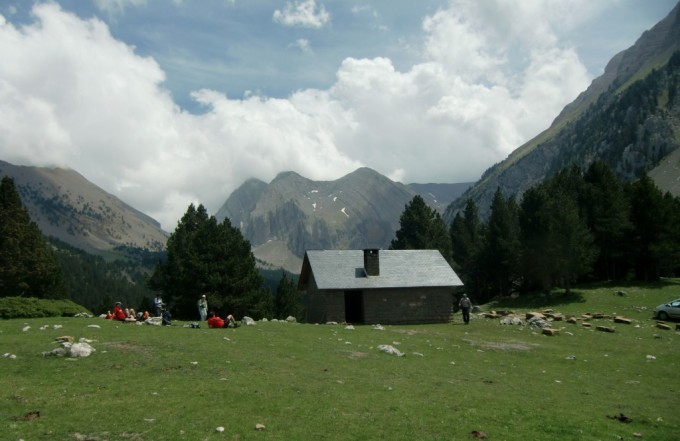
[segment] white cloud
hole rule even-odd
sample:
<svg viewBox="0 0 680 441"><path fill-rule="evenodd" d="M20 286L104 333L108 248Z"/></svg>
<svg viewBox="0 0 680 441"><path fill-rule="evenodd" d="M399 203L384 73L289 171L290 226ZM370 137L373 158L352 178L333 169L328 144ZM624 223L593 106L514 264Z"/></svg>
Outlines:
<svg viewBox="0 0 680 441"><path fill-rule="evenodd" d="M331 18L330 13L328 13L323 5L317 6L315 0L309 0L297 1L291 2L286 2L286 6L284 10L276 10L273 15L273 21L287 27L302 27L320 29L329 23Z"/></svg>
<svg viewBox="0 0 680 441"><path fill-rule="evenodd" d="M0 158L15 164L70 166L109 192L159 220L170 231L190 203L201 202L214 213L233 190L251 176L267 181L282 171L293 170L312 179L331 180L365 165L402 182L455 182L476 180L488 166L505 158L515 148L546 127L562 108L586 87L589 79L573 48L559 46L556 28L565 22L550 3L532 12L534 21L542 18L544 25L530 36L514 29L514 20L523 15L500 0L495 3L499 10L479 8L474 0L460 0L424 19L423 61L400 72L389 58L347 59L338 67L336 82L327 90L301 89L283 100L248 94L244 99L232 99L217 91L202 88L192 95L207 111L197 116L179 109L163 86L165 75L155 60L137 55L132 47L115 40L104 23L96 19L83 20L51 3L34 6L35 23L18 28L0 19L0 147ZM316 15L326 11L310 1L287 6L286 12L296 12L303 4ZM488 23L499 27L493 33L486 28Z"/></svg>
<svg viewBox="0 0 680 441"><path fill-rule="evenodd" d="M123 13L126 7L131 6L139 6L147 3L147 0L94 0L96 7L102 11L107 13L112 16L115 16Z"/></svg>
<svg viewBox="0 0 680 441"><path fill-rule="evenodd" d="M296 40L294 44L292 44L292 46L298 48L300 51L304 52L309 53L312 51L309 40L304 38L301 38Z"/></svg>

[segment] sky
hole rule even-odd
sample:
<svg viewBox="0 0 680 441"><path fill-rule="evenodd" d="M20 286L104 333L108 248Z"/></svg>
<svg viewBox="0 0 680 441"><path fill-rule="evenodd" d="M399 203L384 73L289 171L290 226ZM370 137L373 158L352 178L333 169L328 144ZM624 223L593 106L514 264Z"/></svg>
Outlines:
<svg viewBox="0 0 680 441"><path fill-rule="evenodd" d="M312 180L335 180L361 167L369 167L396 181L407 183L449 183L477 181L485 170L548 127L559 112L596 78L615 54L627 48L672 10L677 0L282 0L1 0L0 11L0 159L13 164L72 168L101 188L159 221L171 233L190 204L203 204L212 215L247 178L269 182L282 172L292 170Z"/></svg>

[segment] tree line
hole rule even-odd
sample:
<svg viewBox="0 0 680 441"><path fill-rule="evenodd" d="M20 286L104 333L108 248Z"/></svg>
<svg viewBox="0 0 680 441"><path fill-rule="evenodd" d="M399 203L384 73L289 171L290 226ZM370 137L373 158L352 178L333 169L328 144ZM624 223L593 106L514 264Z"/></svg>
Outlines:
<svg viewBox="0 0 680 441"><path fill-rule="evenodd" d="M494 297L532 291L549 292L552 288L561 287L568 292L574 283L625 279L652 280L664 276L678 276L680 270L680 199L660 190L647 175L632 183L624 183L602 162L593 162L585 172L575 166L566 168L525 192L518 203L514 197L505 197L499 188L495 193L488 220L481 221L475 201L468 200L463 211L457 214L450 225L451 261L469 292L476 296L477 301L484 302Z"/></svg>

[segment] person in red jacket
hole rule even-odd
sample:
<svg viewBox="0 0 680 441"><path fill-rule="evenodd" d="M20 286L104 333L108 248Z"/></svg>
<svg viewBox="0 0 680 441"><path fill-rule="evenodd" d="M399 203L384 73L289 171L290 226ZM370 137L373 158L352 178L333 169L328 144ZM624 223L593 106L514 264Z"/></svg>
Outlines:
<svg viewBox="0 0 680 441"><path fill-rule="evenodd" d="M122 306L121 302L116 302L114 306L113 313L112 312L113 318L114 320L125 321L127 317L125 312L122 308Z"/></svg>
<svg viewBox="0 0 680 441"><path fill-rule="evenodd" d="M207 321L209 328L221 328L232 327L236 328L238 326L232 314L227 315L226 321L219 317L213 312L208 313L208 319Z"/></svg>

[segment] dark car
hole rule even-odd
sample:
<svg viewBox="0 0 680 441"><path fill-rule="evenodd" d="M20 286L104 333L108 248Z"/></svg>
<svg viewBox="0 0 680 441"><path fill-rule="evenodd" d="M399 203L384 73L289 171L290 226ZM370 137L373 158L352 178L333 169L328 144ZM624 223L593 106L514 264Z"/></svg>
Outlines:
<svg viewBox="0 0 680 441"><path fill-rule="evenodd" d="M654 317L660 320L676 319L680 319L680 299L677 299L662 305L656 306L654 313Z"/></svg>

